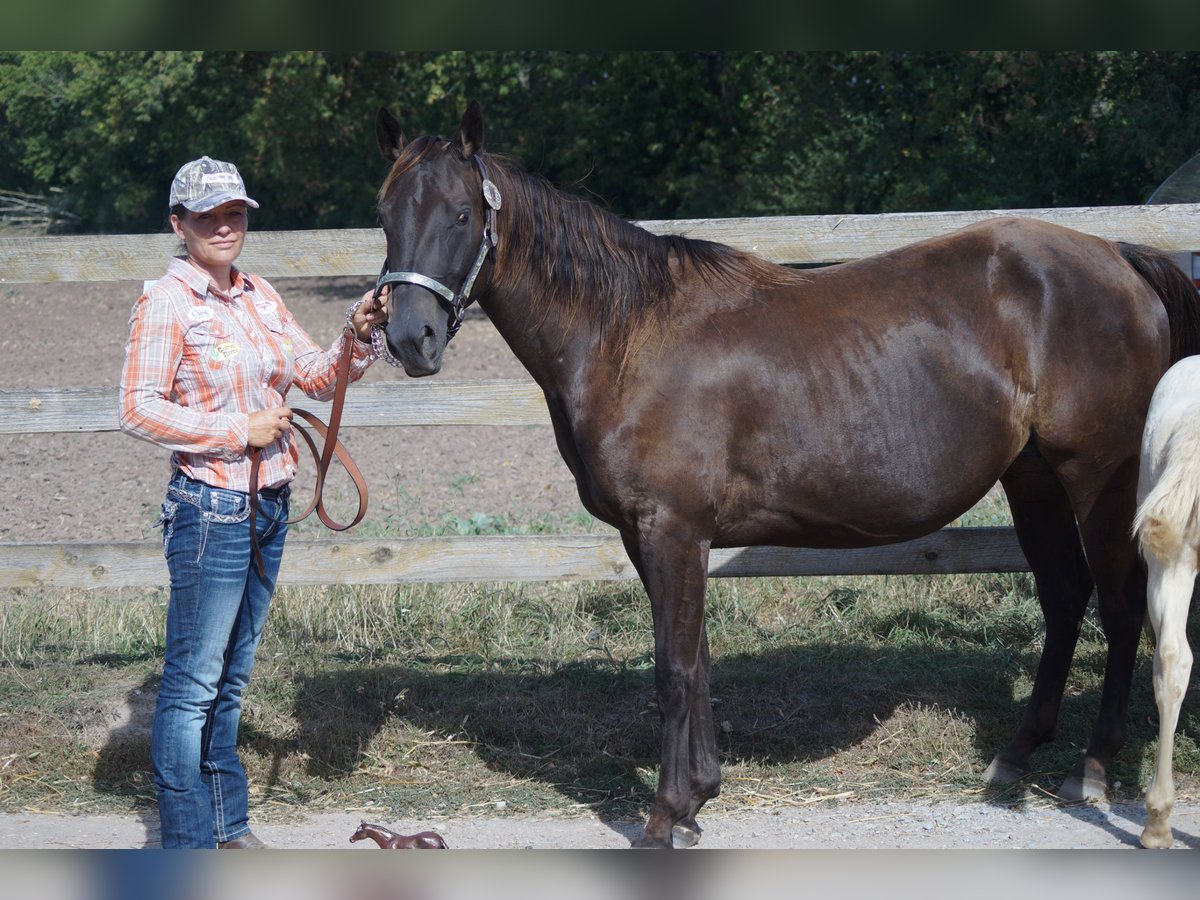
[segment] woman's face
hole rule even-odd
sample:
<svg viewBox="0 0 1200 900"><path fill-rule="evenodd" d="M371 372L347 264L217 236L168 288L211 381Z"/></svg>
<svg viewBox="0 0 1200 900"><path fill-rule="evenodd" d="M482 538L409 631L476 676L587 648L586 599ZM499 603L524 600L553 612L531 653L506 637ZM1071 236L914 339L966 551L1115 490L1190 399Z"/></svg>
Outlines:
<svg viewBox="0 0 1200 900"><path fill-rule="evenodd" d="M235 199L203 213L186 211L183 217L171 215L170 220L175 234L186 244L189 256L196 263L207 270L222 269L230 267L240 254L246 234L248 219L246 203Z"/></svg>

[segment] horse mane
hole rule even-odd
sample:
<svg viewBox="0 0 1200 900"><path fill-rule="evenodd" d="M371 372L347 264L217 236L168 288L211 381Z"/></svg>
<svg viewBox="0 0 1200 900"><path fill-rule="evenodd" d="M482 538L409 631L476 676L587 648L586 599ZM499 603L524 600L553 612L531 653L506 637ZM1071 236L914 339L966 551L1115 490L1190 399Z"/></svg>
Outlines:
<svg viewBox="0 0 1200 900"><path fill-rule="evenodd" d="M502 289L521 288L529 294L529 312L535 319L555 309L568 318L583 318L609 338L624 344L646 321L667 321L679 296L679 282L691 269L711 287L738 297L749 297L758 289L804 280L802 273L719 243L672 234L658 236L580 197L562 191L543 178L523 170L512 158L498 154L479 154L503 199L498 226L499 245L492 285ZM456 146L443 139L426 136L407 143L379 191L381 201L398 177L435 151L457 152Z"/></svg>
<svg viewBox="0 0 1200 900"><path fill-rule="evenodd" d="M484 161L503 198L503 226L499 226L501 247L495 276L497 286L514 288L519 281L530 293L532 309L545 312L551 302L568 316L580 316L606 334L623 340L651 317L663 321L672 315L682 279L691 269L711 287L749 297L756 288L801 280L800 273L720 243L673 234L657 236L585 199L564 192L541 177L528 173L507 157L485 153Z"/></svg>

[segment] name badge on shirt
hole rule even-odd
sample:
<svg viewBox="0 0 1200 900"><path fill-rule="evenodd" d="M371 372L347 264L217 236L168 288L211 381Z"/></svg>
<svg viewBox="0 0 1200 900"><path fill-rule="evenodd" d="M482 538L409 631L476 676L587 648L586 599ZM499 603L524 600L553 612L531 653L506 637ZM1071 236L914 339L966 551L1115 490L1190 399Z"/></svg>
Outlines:
<svg viewBox="0 0 1200 900"><path fill-rule="evenodd" d="M221 362L230 360L237 356L240 352L240 347L234 342L228 341L219 344L214 347L211 352L211 357L214 362Z"/></svg>
<svg viewBox="0 0 1200 900"><path fill-rule="evenodd" d="M276 303L271 300L262 300L260 301L255 301L255 307L260 313L265 315L273 313L276 311Z"/></svg>
<svg viewBox="0 0 1200 900"><path fill-rule="evenodd" d="M207 321L213 318L214 314L212 310L206 306L192 306L188 311L188 318L194 322L202 322Z"/></svg>

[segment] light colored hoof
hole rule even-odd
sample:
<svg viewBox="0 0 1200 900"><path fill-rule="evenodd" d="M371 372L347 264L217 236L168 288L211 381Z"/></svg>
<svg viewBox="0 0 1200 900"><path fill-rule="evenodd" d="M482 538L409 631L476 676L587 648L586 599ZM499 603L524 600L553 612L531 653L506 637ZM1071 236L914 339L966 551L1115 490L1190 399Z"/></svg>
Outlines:
<svg viewBox="0 0 1200 900"><path fill-rule="evenodd" d="M681 824L675 824L672 828L672 846L676 849L686 849L694 846L700 842L700 831Z"/></svg>
<svg viewBox="0 0 1200 900"><path fill-rule="evenodd" d="M1002 761L998 756L992 761L983 774L983 779L989 783L1009 785L1018 783L1025 774L1024 770Z"/></svg>
<svg viewBox="0 0 1200 900"><path fill-rule="evenodd" d="M1094 778L1071 776L1063 783L1056 794L1060 799L1070 802L1099 802L1105 799L1107 786L1105 782Z"/></svg>
<svg viewBox="0 0 1200 900"><path fill-rule="evenodd" d="M1140 837L1140 842L1143 847L1149 849L1170 849L1174 843L1173 832L1169 825L1161 822L1157 823L1151 822L1146 825Z"/></svg>

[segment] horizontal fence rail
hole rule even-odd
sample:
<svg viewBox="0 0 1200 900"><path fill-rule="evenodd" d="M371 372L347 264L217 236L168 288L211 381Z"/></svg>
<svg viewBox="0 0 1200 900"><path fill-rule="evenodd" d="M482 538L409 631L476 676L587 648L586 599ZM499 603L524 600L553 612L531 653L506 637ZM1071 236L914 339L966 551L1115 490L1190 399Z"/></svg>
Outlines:
<svg viewBox="0 0 1200 900"><path fill-rule="evenodd" d="M645 221L637 223L655 233L672 233L726 243L783 264L829 263L857 259L948 232L977 221L1010 215L1038 218L1106 238L1146 244L1171 252L1200 250L1200 204L918 213ZM179 239L167 234L0 237L0 283L35 283L158 279L163 274L163 260L175 252ZM239 262L242 267L266 277L377 276L386 250L380 229L349 229L269 232L249 232Z"/></svg>
<svg viewBox="0 0 1200 900"><path fill-rule="evenodd" d="M637 223L656 233L673 233L722 242L784 264L836 263L871 255L988 219L1012 214L1045 220L1106 238L1150 245L1171 252L1200 250L1200 204L1149 206L656 221ZM636 575L616 533L582 535L481 536L381 539L292 537L286 546L280 582L301 585L634 579ZM913 541L855 550L822 550L763 547L713 550L709 559L712 577L990 573L1029 571L1012 528L948 528ZM342 423L347 427L411 426L549 425L543 394L532 381L509 380L359 384L347 396ZM171 235L0 237L0 283L42 283L157 279L179 242ZM159 542L0 543L0 588L131 588L165 586L168 574ZM240 263L266 277L376 276L384 254L383 236L377 229L250 233ZM118 430L116 388L83 388L62 390L0 390L0 434L104 432ZM327 405L305 399L301 405L322 416Z"/></svg>
<svg viewBox="0 0 1200 900"><path fill-rule="evenodd" d="M433 583L460 582L615 581L637 578L617 534L314 540L292 538L286 543L279 582L294 585ZM1010 527L948 528L909 542L852 550L815 550L764 546L710 551L709 575L715 577L858 575L926 575L1028 571L1028 566ZM50 587L97 589L165 586L169 580L160 542L96 543L0 543L0 589Z"/></svg>
<svg viewBox="0 0 1200 900"><path fill-rule="evenodd" d="M531 380L495 379L434 382L414 381L355 385L345 396L342 423L343 427L400 426L551 425L542 390ZM25 389L14 391L0 390L0 434L95 432L119 431L118 393L116 388L82 388L58 390ZM293 404L328 420L329 403L303 397Z"/></svg>

